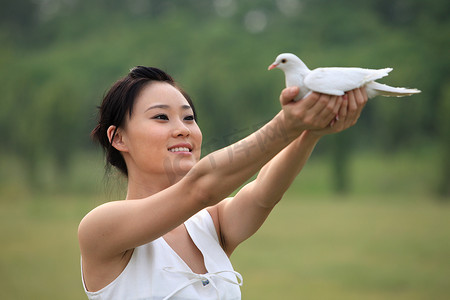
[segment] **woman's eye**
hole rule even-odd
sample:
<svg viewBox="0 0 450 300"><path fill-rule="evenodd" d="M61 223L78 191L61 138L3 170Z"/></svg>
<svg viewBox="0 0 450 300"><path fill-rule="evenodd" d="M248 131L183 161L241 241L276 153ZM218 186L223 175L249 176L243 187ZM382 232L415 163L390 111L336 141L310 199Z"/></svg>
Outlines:
<svg viewBox="0 0 450 300"><path fill-rule="evenodd" d="M188 121L192 121L195 120L194 116L192 115L188 115L190 116L186 116L184 119Z"/></svg>
<svg viewBox="0 0 450 300"><path fill-rule="evenodd" d="M167 115L163 114L160 114L155 116L154 115L153 119L164 120L169 120Z"/></svg>

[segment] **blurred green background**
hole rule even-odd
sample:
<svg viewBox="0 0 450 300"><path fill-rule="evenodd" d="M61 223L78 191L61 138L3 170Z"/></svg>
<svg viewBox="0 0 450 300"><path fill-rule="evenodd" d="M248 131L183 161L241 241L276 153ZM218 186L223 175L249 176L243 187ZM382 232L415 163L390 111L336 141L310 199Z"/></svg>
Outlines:
<svg viewBox="0 0 450 300"><path fill-rule="evenodd" d="M172 74L194 99L204 137L203 154L208 153L247 135L277 113L279 92L285 86L282 71L267 71L268 66L280 52L295 52L311 68L326 66L393 67L394 71L382 82L396 86L414 87L422 90L421 94L405 98L375 98L368 103L357 125L343 133L325 138L320 142L307 166L262 229L238 249L232 258L236 270L244 276L243 299L446 299L450 293L450 101L450 3L445 0L281 0L273 1L201 0L167 1L145 0L20 0L12 1L0 0L0 15L0 239L0 299L85 299L81 284L76 233L78 223L89 210L104 202L124 198L124 180L113 174L105 175L101 151L88 138L95 123L96 107L109 87L135 65L157 66Z"/></svg>

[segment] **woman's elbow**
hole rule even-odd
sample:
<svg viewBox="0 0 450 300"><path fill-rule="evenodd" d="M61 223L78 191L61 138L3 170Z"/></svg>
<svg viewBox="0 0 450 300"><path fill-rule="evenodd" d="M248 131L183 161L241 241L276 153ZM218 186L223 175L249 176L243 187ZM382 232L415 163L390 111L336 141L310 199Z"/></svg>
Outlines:
<svg viewBox="0 0 450 300"><path fill-rule="evenodd" d="M212 206L218 203L221 199L220 188L217 188L217 183L209 176L194 176L196 175L189 176L189 173L183 180L184 184L188 185L188 189L190 194L190 198L194 200L197 204L203 207L207 207Z"/></svg>

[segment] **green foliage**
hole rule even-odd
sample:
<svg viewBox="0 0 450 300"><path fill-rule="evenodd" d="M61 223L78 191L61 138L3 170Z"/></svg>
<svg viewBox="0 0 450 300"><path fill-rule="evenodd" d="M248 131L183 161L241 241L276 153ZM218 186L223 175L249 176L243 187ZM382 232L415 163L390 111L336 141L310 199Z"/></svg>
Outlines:
<svg viewBox="0 0 450 300"><path fill-rule="evenodd" d="M284 85L283 74L278 71L267 72L266 68L278 53L286 51L297 53L312 68L323 66L393 67L394 71L385 82L393 85L416 87L424 91L420 95L403 99L375 99L369 103L358 124L345 139L354 147L368 147L384 151L396 151L427 143L446 145L447 133L442 130L443 115L449 115L448 96L443 87L449 82L450 60L447 53L450 45L449 6L446 1L437 0L425 2L416 0L370 1L341 0L337 1L306 1L286 0L249 2L231 0L149 1L138 0L120 1L1 1L2 7L0 26L0 76L2 93L0 123L3 144L0 153L19 154L29 170L29 180L39 186L39 160L54 160L63 175L67 170L68 163L76 153L92 150L88 135L95 122L95 108L110 85L135 65L149 65L161 67L174 76L195 100L203 133L206 153L249 133L276 113L279 108L278 95ZM342 157L342 165L336 165L336 171L349 163L350 155L341 156L351 148L330 139L319 152Z"/></svg>
<svg viewBox="0 0 450 300"><path fill-rule="evenodd" d="M439 123L439 131L441 138L441 150L442 152L440 162L440 168L439 172L441 176L438 185L438 190L441 195L445 197L450 195L450 155L449 157L450 149L450 120L449 116L450 108L450 84L448 84L443 87L440 96L445 100L440 103L438 119Z"/></svg>

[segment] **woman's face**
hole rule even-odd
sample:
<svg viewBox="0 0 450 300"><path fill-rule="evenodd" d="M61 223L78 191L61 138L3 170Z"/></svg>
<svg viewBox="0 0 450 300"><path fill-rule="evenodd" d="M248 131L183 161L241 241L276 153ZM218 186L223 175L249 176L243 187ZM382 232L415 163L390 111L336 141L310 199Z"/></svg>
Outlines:
<svg viewBox="0 0 450 300"><path fill-rule="evenodd" d="M183 176L193 167L200 158L201 150L202 134L194 118L193 110L180 91L168 83L158 82L152 82L144 87L136 99L134 105L131 117L128 117L124 127L122 137L127 150L123 152L126 161L129 174L133 172L132 168L137 168L142 172L160 175Z"/></svg>

